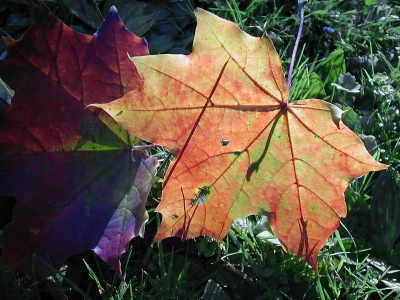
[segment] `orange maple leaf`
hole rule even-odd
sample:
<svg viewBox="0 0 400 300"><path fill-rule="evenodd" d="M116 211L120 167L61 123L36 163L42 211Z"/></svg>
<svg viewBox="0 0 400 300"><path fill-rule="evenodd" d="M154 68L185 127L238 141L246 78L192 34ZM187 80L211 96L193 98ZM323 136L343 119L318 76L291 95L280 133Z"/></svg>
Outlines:
<svg viewBox="0 0 400 300"><path fill-rule="evenodd" d="M148 141L162 145L178 157L169 167L164 182L162 199L157 209L163 216L161 226L154 241L173 236L185 239L207 235L221 241L225 236L234 220L254 214L267 213L272 228L286 250L300 256L316 270L318 253L334 230L338 227L340 218L346 216L346 206L344 200L344 191L352 180L373 170L380 170L387 167L372 158L358 137L342 123L335 106L321 100L311 99L288 103L288 89L277 52L268 36L257 38L244 33L237 25L198 8L196 14L198 22L192 54L188 55L157 55L131 58L145 82L140 88L111 103L99 105L130 133Z"/></svg>

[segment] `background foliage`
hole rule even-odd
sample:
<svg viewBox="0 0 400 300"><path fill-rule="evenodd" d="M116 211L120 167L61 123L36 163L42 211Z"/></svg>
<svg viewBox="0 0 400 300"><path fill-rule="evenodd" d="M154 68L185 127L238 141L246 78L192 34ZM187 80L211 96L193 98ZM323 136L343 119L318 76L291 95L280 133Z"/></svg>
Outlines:
<svg viewBox="0 0 400 300"><path fill-rule="evenodd" d="M161 184L156 184L148 200L150 219L144 239L137 238L132 241L130 250L123 258L122 264L126 275L126 283L120 282L115 273L89 251L70 258L62 269L44 282L35 285L28 276L11 273L0 274L0 294L7 299L131 299L174 299L230 299L400 299L400 245L399 241L400 149L399 127L400 121L400 67L399 63L400 41L399 1L372 1L325 1L310 0L305 7L305 23L291 93L291 99L320 98L341 106L345 111L344 120L363 140L371 154L384 163L392 165L390 170L356 179L346 191L348 216L320 253L320 272L317 276L303 261L282 251L265 218L254 216L236 222L225 240L219 246L210 238L206 237L184 242L177 239L167 239L151 247L152 239L159 223L159 215L153 212L159 200ZM43 1L63 22L80 32L93 34L111 5L115 5L128 29L148 40L151 54L166 53L190 53L195 26L192 8L198 6L238 23L244 31L259 37L265 25L281 56L285 72L288 67L299 22L298 11L294 1L229 0L207 1L123 1L119 0L91 1ZM38 2L29 0L8 1L0 9L1 34L16 39L33 23L38 12ZM2 227L11 220L11 212L16 200L11 199L1 209L0 223ZM162 163L170 158L163 149L152 150Z"/></svg>

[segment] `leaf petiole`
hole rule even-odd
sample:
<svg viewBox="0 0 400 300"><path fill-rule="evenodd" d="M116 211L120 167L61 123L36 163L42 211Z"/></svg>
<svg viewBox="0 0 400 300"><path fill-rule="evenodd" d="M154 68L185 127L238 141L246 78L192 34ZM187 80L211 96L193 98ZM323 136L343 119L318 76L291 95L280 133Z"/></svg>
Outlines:
<svg viewBox="0 0 400 300"><path fill-rule="evenodd" d="M292 78L292 74L293 72L296 55L300 40L304 22L304 4L309 1L305 0L299 0L301 1L296 0L297 3L299 8L300 16L300 23L298 32L293 50L288 74L287 83L289 91L290 91Z"/></svg>
<svg viewBox="0 0 400 300"><path fill-rule="evenodd" d="M148 145L142 145L136 146L132 146L132 151L135 150L145 149L152 148L162 147L161 145L155 144L150 144Z"/></svg>
<svg viewBox="0 0 400 300"><path fill-rule="evenodd" d="M134 152L138 150L143 151L145 149L161 147L160 145L156 144L150 144L148 145L142 145L136 146L132 146L131 153L131 158L133 162L135 161Z"/></svg>

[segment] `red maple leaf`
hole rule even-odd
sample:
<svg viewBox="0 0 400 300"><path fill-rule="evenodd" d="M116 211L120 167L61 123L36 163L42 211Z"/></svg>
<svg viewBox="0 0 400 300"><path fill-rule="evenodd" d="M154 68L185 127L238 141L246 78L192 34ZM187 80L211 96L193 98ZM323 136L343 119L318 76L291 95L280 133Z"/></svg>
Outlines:
<svg viewBox="0 0 400 300"><path fill-rule="evenodd" d="M15 197L17 202L12 222L3 229L0 244L2 248L2 259L0 271L35 272L37 281L53 273L46 263L59 268L68 257L91 248L105 261L113 267L122 279L119 259L133 237L142 233L148 217L144 208L157 166L157 160L140 152L131 152L135 140L109 116L98 109L84 109L90 103L106 103L139 86L138 76L135 66L129 61L127 53L133 56L149 54L146 42L128 31L121 22L115 9L111 10L106 20L93 36L78 34L57 19L42 5L39 19L24 35L21 41L6 40L8 47L8 57L0 63L0 75L16 92L11 105L0 111L0 195Z"/></svg>

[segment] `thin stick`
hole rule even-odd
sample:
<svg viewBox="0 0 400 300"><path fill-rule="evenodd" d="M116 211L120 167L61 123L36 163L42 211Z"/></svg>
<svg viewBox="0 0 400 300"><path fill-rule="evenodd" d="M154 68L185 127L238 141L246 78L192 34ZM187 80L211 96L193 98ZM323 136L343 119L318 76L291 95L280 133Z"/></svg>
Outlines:
<svg viewBox="0 0 400 300"><path fill-rule="evenodd" d="M99 8L96 3L95 0L91 0L92 4L94 7L99 16L104 23L104 19L105 20L102 14L99 9Z"/></svg>
<svg viewBox="0 0 400 300"><path fill-rule="evenodd" d="M299 0L301 1L296 1L298 4L300 15L300 23L298 32L293 51L290 64L288 76L287 80L287 84L290 91L292 80L292 75L294 67L294 65L296 57L297 49L298 49L302 31L303 30L304 16L304 6L307 1L308 0Z"/></svg>
<svg viewBox="0 0 400 300"><path fill-rule="evenodd" d="M132 146L132 150L141 149L139 150L144 149L153 148L162 147L161 145L155 144L150 144L148 145L142 145Z"/></svg>

